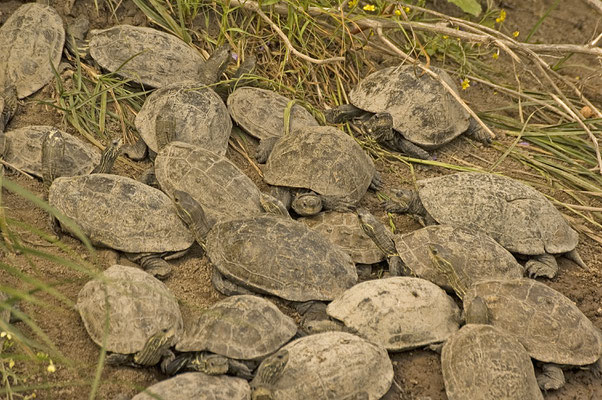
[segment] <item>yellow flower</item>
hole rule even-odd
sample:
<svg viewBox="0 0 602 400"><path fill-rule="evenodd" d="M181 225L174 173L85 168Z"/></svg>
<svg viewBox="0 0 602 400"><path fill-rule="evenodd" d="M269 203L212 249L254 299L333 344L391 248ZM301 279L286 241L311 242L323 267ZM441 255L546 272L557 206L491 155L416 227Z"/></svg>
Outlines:
<svg viewBox="0 0 602 400"><path fill-rule="evenodd" d="M368 11L375 11L376 8L375 5L370 4L366 4L363 8L363 10Z"/></svg>
<svg viewBox="0 0 602 400"><path fill-rule="evenodd" d="M518 31L514 31L512 35L513 35L513 37L517 38L519 36L520 32Z"/></svg>
<svg viewBox="0 0 602 400"><path fill-rule="evenodd" d="M50 361L50 363L47 368L47 371L50 373L54 373L56 370L56 368L52 361Z"/></svg>
<svg viewBox="0 0 602 400"><path fill-rule="evenodd" d="M498 50L492 54L492 58L496 60L498 59L499 55L499 50Z"/></svg>
<svg viewBox="0 0 602 400"><path fill-rule="evenodd" d="M450 37L447 35L443 35L442 37L443 39L447 39Z"/></svg>
<svg viewBox="0 0 602 400"><path fill-rule="evenodd" d="M468 82L470 82L468 78L465 78L461 83L462 90L466 90L469 86L470 88L470 83Z"/></svg>
<svg viewBox="0 0 602 400"><path fill-rule="evenodd" d="M3 331L0 333L0 337L2 338L6 337L9 341L10 340L12 339L12 335L9 333L5 331Z"/></svg>
<svg viewBox="0 0 602 400"><path fill-rule="evenodd" d="M407 13L411 12L410 11L410 7L404 7L404 11Z"/></svg>
<svg viewBox="0 0 602 400"><path fill-rule="evenodd" d="M501 11L500 9L500 15L497 19L496 17L496 22L499 23L503 22L506 18L506 12L503 8Z"/></svg>
<svg viewBox="0 0 602 400"><path fill-rule="evenodd" d="M15 364L14 360L11 358L9 361L9 368L13 368Z"/></svg>
<svg viewBox="0 0 602 400"><path fill-rule="evenodd" d="M394 13L396 16L400 16L401 15L401 11L398 9L397 8L394 12Z"/></svg>
<svg viewBox="0 0 602 400"><path fill-rule="evenodd" d="M357 4L358 0L350 0L348 3L348 7L351 8L355 6Z"/></svg>

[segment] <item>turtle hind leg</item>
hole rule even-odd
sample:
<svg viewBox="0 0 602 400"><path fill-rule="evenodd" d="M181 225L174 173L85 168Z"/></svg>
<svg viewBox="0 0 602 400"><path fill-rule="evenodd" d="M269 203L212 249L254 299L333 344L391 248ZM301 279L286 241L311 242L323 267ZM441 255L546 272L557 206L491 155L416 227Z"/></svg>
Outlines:
<svg viewBox="0 0 602 400"><path fill-rule="evenodd" d="M543 254L534 257L529 260L525 265L525 269L529 277L532 278L542 277L553 278L556 276L558 269L558 265L554 256L550 254Z"/></svg>
<svg viewBox="0 0 602 400"><path fill-rule="evenodd" d="M562 370L559 366L552 364L542 364L542 372L536 376L537 383L541 390L547 391L548 390L556 390L564 386L565 382L565 378Z"/></svg>

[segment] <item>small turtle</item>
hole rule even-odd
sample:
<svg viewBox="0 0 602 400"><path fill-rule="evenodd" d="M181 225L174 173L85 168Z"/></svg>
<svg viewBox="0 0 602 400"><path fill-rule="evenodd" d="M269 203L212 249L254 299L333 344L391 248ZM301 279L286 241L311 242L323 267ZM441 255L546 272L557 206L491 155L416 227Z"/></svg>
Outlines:
<svg viewBox="0 0 602 400"><path fill-rule="evenodd" d="M386 350L375 344L366 341L357 336L342 332L330 332L303 337L294 341L263 361L258 368L256 376L251 383L253 400L298 399L351 399L374 400L380 399L390 388L393 378L393 367Z"/></svg>
<svg viewBox="0 0 602 400"><path fill-rule="evenodd" d="M356 264L372 264L377 263L385 259L385 254L364 231L355 213L344 213L332 211L322 212L314 216L297 219L320 233L339 246L348 253Z"/></svg>
<svg viewBox="0 0 602 400"><path fill-rule="evenodd" d="M144 141L152 151L158 152L168 143L174 141L186 142L204 148L220 155L225 155L232 126L230 116L222 100L214 90L196 82L186 82L167 85L153 92L146 100L136 117L135 123L138 131Z"/></svg>
<svg viewBox="0 0 602 400"><path fill-rule="evenodd" d="M285 131L284 120L284 114L288 104L293 101L273 91L254 87L241 87L234 90L228 98L227 103L230 114L236 123L252 136L262 141L271 138L277 138L283 135ZM290 116L291 130L306 126L318 126L319 124L311 114L306 109L299 105L293 104L290 110Z"/></svg>
<svg viewBox="0 0 602 400"><path fill-rule="evenodd" d="M118 25L102 30L94 30L90 32L89 48L92 58L104 68L126 78L131 79L144 85L156 88L162 87L169 84L192 80L204 84L211 84L217 81L231 58L228 47L221 47L206 62L196 50L175 36L152 28L127 25Z"/></svg>
<svg viewBox="0 0 602 400"><path fill-rule="evenodd" d="M169 197L159 190L127 177L108 174L93 174L85 176L62 177L55 180L49 188L49 203L69 218L73 219L84 234L89 237L92 243L128 253L130 257L137 261L148 271L160 277L165 277L171 272L171 267L161 256L172 258L182 255L193 243L193 236L178 216L174 205Z"/></svg>
<svg viewBox="0 0 602 400"><path fill-rule="evenodd" d="M0 28L0 88L8 87L14 85L19 99L25 98L38 90L48 83L54 76L54 72L58 67L62 54L65 37L62 19L52 7L35 2L22 5L12 14Z"/></svg>
<svg viewBox="0 0 602 400"><path fill-rule="evenodd" d="M407 274L426 279L447 290L454 290L460 298L473 283L484 279L521 278L525 270L506 249L484 233L450 225L432 225L403 235L393 235L371 214L365 210L358 210L358 215L364 229L380 247L388 250L391 275Z"/></svg>
<svg viewBox="0 0 602 400"><path fill-rule="evenodd" d="M156 177L163 191L173 196L176 190L183 191L189 194L201 204L208 220L210 227L217 222L228 219L260 214L264 212L260 199L261 195L256 185L230 161L225 157L197 146L180 142L171 142L160 151L155 160L155 171Z"/></svg>
<svg viewBox="0 0 602 400"><path fill-rule="evenodd" d="M297 326L291 318L283 314L272 302L256 296L241 295L229 297L215 304L202 312L198 320L186 328L186 332L176 344L175 349L183 354L177 357L167 368L167 372L171 374L183 369L211 373L206 366L207 352L221 356L224 361L225 370L217 372L222 373L230 372L242 377L252 378L251 371L255 369L259 361L276 351L290 340L297 333Z"/></svg>
<svg viewBox="0 0 602 400"><path fill-rule="evenodd" d="M373 73L364 78L350 94L351 104L330 110L326 114L327 120L332 123L338 123L362 114L364 110L376 114L364 123L364 128L380 142L386 146L419 158L429 158L429 154L424 149L435 149L447 143L464 132L477 140L488 143L492 140L485 132L479 129L476 121L471 121L470 115L440 82L427 74L420 74L415 67L406 65L386 68ZM457 93L457 88L450 76L444 71L434 67L430 68L437 73L445 83Z"/></svg>
<svg viewBox="0 0 602 400"><path fill-rule="evenodd" d="M391 351L404 351L444 342L459 329L460 319L460 310L451 297L436 285L423 279L410 277L394 277L367 281L355 285L333 300L326 309L326 314L338 321L318 320L310 321L302 326L306 332L312 333L322 330L348 330ZM342 325L335 325L340 320Z"/></svg>
<svg viewBox="0 0 602 400"><path fill-rule="evenodd" d="M42 178L45 170L43 158L45 140L52 148L46 155L46 163L56 163L56 176L71 176L88 174L98 170L109 171L112 167L113 163L118 154L120 142L115 140L106 148L103 156L94 146L83 142L77 138L52 126L29 126L5 132L6 140L6 148L4 154L4 158L7 162L23 171ZM52 136L52 141L47 141L48 136Z"/></svg>
<svg viewBox="0 0 602 400"><path fill-rule="evenodd" d="M153 400L160 399L197 400L201 399L222 400L249 400L251 391L247 381L239 378L227 376L212 376L196 372L192 372L179 375L175 377L157 383L147 388L142 392L134 396L131 400Z"/></svg>
<svg viewBox="0 0 602 400"><path fill-rule="evenodd" d="M369 187L376 188L381 184L372 160L352 138L336 128L324 126L311 126L293 130L276 141L266 163L264 171L264 180L270 185L290 188L296 195L292 202L292 207L300 216L316 215L321 209L343 211L355 206L365 194Z"/></svg>
<svg viewBox="0 0 602 400"><path fill-rule="evenodd" d="M556 275L558 267L554 255L563 253L583 268L587 268L577 252L578 233L573 230L555 207L539 192L531 187L510 178L492 174L465 172L417 181L418 191L408 190L399 190L387 209L392 212L403 212L417 214L425 218L428 224L436 223L452 225L486 233L510 252L531 257L525 267L530 277L545 276L551 278Z"/></svg>
<svg viewBox="0 0 602 400"><path fill-rule="evenodd" d="M87 331L93 341L113 354L108 356L107 362L114 365L152 366L158 364L165 357L165 365L170 359L169 347L181 336L183 329L183 322L177 300L164 284L140 269L119 265L114 265L103 272L100 277L87 282L79 293L76 307Z"/></svg>
<svg viewBox="0 0 602 400"><path fill-rule="evenodd" d="M544 400L537 383L532 362L525 348L512 336L490 325L471 324L463 327L446 341L442 349L441 358L441 366L448 400L511 400L515 399L528 400Z"/></svg>
<svg viewBox="0 0 602 400"><path fill-rule="evenodd" d="M476 283L467 293L464 299L464 309L467 323L488 323L506 333L515 337L525 348L531 357L547 364L543 366L544 373L536 378L542 390L556 389L564 385L564 378L560 365L579 366L588 365L598 362L598 369L602 363L602 334L572 301L559 292L537 281L526 279L512 279L508 280L489 280Z"/></svg>

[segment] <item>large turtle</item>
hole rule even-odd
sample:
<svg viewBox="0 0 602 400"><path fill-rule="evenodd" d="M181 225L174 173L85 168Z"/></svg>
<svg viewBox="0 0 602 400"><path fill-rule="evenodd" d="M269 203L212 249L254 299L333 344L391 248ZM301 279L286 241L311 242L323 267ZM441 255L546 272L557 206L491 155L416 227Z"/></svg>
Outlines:
<svg viewBox="0 0 602 400"><path fill-rule="evenodd" d="M161 256L170 255L174 257L181 254L191 246L194 240L192 234L178 216L172 200L161 191L127 177L108 174L91 174L93 175L57 178L49 188L49 203L63 214L73 219L92 243L128 253L146 269L157 276L164 277L170 273L171 267Z"/></svg>
<svg viewBox="0 0 602 400"><path fill-rule="evenodd" d="M465 172L417 181L417 191L409 190L398 190L395 197L388 207L388 211L413 213L423 216L428 224L437 223L467 228L484 232L511 252L531 257L526 264L526 270L530 276L555 277L558 268L554 255L564 254L583 268L587 268L576 251L578 240L578 233L573 230L555 207L539 192L531 187L510 178L492 174Z"/></svg>
<svg viewBox="0 0 602 400"><path fill-rule="evenodd" d="M347 212L326 211L310 217L304 217L297 219L323 235L349 253L351 257L356 264L373 264L384 260L386 255L366 233L363 229L355 213Z"/></svg>
<svg viewBox="0 0 602 400"><path fill-rule="evenodd" d="M140 269L119 265L114 265L102 273L99 277L86 283L79 293L76 307L87 331L94 342L113 354L109 356L108 362L115 364L128 364L142 366L151 366L160 362L162 357L167 357L165 364L169 361L169 347L181 336L183 329L183 322L177 300L164 284Z"/></svg>
<svg viewBox="0 0 602 400"><path fill-rule="evenodd" d="M293 130L276 141L266 163L264 170L264 180L270 185L289 188L296 194L291 206L299 214L305 216L317 214L323 208L327 210L346 210L356 205L370 187L378 187L380 182L372 160L352 138L336 128L325 126L310 126Z"/></svg>
<svg viewBox="0 0 602 400"><path fill-rule="evenodd" d="M426 279L447 290L454 290L460 298L473 283L483 279L506 278L521 278L525 270L505 248L484 233L465 228L448 225L433 225L401 235L393 235L385 226L366 210L358 210L359 220L367 233L389 257L390 271L392 275L411 275Z"/></svg>
<svg viewBox="0 0 602 400"><path fill-rule="evenodd" d="M65 37L62 19L52 7L35 2L22 5L12 14L0 28L0 90L6 87L15 86L18 98L25 98L38 90L45 85L52 79L61 59Z"/></svg>
<svg viewBox="0 0 602 400"><path fill-rule="evenodd" d="M162 189L173 197L174 192L178 190L186 192L202 205L210 226L217 222L232 218L237 218L264 213L260 200L261 194L256 185L230 161L225 157L195 145L179 142L171 142L160 151L155 160L155 171L156 177Z"/></svg>
<svg viewBox="0 0 602 400"><path fill-rule="evenodd" d="M148 97L136 117L135 121L136 127L143 140L152 151L158 152L168 143L174 141L186 142L204 148L220 155L225 155L232 126L230 116L222 100L214 90L199 83L189 82L171 84L158 89Z"/></svg>
<svg viewBox="0 0 602 400"><path fill-rule="evenodd" d="M253 400L266 400L287 399L291 400L322 399L351 399L374 400L380 399L390 388L393 378L393 367L386 350L357 336L342 332L329 332L308 336L295 340L261 363L251 384Z"/></svg>
<svg viewBox="0 0 602 400"><path fill-rule="evenodd" d="M442 349L441 358L441 366L448 400L544 400L537 383L532 362L524 347L512 336L490 325L470 324L463 327L446 341Z"/></svg>
<svg viewBox="0 0 602 400"><path fill-rule="evenodd" d="M351 104L326 112L328 122L337 123L359 115L365 110L376 114L369 120L364 123L364 127L380 142L389 147L419 158L430 158L425 149L434 149L443 145L465 132L478 140L488 143L491 139L487 134L479 129L476 122L472 122L469 114L439 81L409 65L386 68L375 72L362 79L356 88L352 90L349 97ZM450 88L457 92L456 84L444 70L432 68Z"/></svg>
<svg viewBox="0 0 602 400"><path fill-rule="evenodd" d="M467 293L464 299L464 308L467 323L488 323L506 333L515 337L525 348L531 357L547 364L543 366L544 373L536 377L540 388L544 390L560 388L564 383L564 377L559 365L580 366L598 363L598 368L602 367L602 334L572 301L559 292L542 283L528 279L510 279L508 280L489 280L476 283Z"/></svg>
<svg viewBox="0 0 602 400"><path fill-rule="evenodd" d="M393 277L384 279L365 281L352 287L336 298L327 306L326 313L337 321L319 320L310 321L302 327L309 333L318 332L323 329L337 329L350 331L391 351L404 351L435 344L443 342L460 328L460 310L452 298L436 285L424 279L409 277ZM342 325L338 325L339 320Z"/></svg>
<svg viewBox="0 0 602 400"><path fill-rule="evenodd" d="M127 25L117 25L110 28L101 30L92 30L89 35L89 48L91 56L104 68L126 78L131 79L144 85L157 88L174 83L193 80L202 84L210 84L216 82L230 59L228 48L223 47L214 53L210 59L205 62L199 53L193 48L175 36L152 28Z"/></svg>
<svg viewBox="0 0 602 400"><path fill-rule="evenodd" d="M43 164L42 160L44 139L51 133L59 133L63 144L63 154L58 157L57 176L66 176L83 175L91 173L101 160L101 153L93 146L83 142L77 138L52 126L28 126L5 132L6 146L3 157L10 164L23 171L38 177L43 177Z"/></svg>
<svg viewBox="0 0 602 400"><path fill-rule="evenodd" d="M288 104L291 100L275 92L270 90L252 87L240 87L233 91L228 98L227 103L230 114L236 123L252 136L262 141L266 139L277 138L283 135L285 131L284 123L285 119L284 114ZM313 115L300 105L295 104L290 108L290 129L292 130L306 126L319 126Z"/></svg>
<svg viewBox="0 0 602 400"><path fill-rule="evenodd" d="M131 400L155 400L160 399L197 400L201 399L205 400L250 400L251 396L250 386L246 380L239 378L227 376L212 376L197 372L190 372L173 377L155 384L147 388L142 392L134 396Z"/></svg>
<svg viewBox="0 0 602 400"><path fill-rule="evenodd" d="M202 311L200 317L186 328L186 332L175 346L175 350L182 352L167 369L167 373L174 373L182 368L208 373L224 373L229 372L252 379L251 371L255 369L259 361L276 351L290 340L297 333L297 325L291 318L285 315L271 302L260 297L247 295L238 295L229 297ZM211 371L207 364L218 365L218 360L209 358L212 354L220 356L223 369L218 371Z"/></svg>

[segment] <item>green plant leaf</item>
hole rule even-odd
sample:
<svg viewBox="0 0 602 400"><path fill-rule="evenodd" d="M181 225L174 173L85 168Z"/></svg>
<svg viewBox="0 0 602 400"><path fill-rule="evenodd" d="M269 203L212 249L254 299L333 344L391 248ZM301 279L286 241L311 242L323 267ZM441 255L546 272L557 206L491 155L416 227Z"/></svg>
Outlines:
<svg viewBox="0 0 602 400"><path fill-rule="evenodd" d="M482 9L480 3L476 0L448 0L448 2L452 3L461 8L464 12L472 15L477 16L481 13Z"/></svg>

